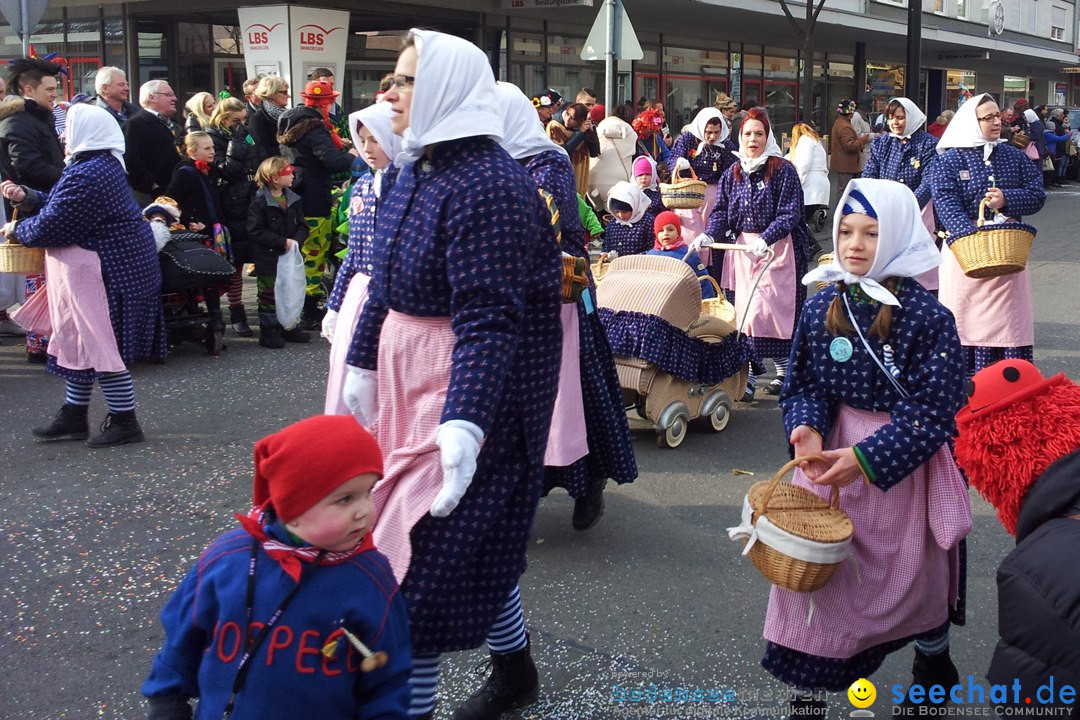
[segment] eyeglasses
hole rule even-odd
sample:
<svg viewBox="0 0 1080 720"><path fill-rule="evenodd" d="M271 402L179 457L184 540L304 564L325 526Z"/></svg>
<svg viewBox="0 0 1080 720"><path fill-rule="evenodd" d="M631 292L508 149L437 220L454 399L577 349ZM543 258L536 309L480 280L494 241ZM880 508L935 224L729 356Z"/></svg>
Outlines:
<svg viewBox="0 0 1080 720"><path fill-rule="evenodd" d="M399 90L414 84L416 79L414 76L404 75L394 75L391 80L391 87Z"/></svg>
<svg viewBox="0 0 1080 720"><path fill-rule="evenodd" d="M1002 116L1000 112L976 118L978 121L983 122L990 123L1001 120Z"/></svg>
<svg viewBox="0 0 1080 720"><path fill-rule="evenodd" d="M274 94L279 95L284 95L288 96L289 95L289 91L287 89L283 89L278 91Z"/></svg>

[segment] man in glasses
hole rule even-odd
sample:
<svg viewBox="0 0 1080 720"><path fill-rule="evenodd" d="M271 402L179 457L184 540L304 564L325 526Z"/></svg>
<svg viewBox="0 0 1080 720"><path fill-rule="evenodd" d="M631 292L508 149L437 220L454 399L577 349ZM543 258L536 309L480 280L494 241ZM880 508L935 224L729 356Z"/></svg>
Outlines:
<svg viewBox="0 0 1080 720"><path fill-rule="evenodd" d="M171 120L176 115L177 97L166 80L152 80L140 86L139 99L142 109L131 116L123 127L126 143L125 161L133 193L140 206L147 206L170 182L173 171L180 159L177 149L177 124Z"/></svg>

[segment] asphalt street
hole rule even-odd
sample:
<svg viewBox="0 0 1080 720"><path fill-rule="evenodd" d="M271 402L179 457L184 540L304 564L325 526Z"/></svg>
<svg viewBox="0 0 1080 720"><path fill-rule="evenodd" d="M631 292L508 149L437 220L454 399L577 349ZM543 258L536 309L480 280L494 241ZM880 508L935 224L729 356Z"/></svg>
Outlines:
<svg viewBox="0 0 1080 720"><path fill-rule="evenodd" d="M0 503L4 522L0 535L0 719L135 718L146 716L139 688L163 636L157 616L169 594L209 540L235 524L232 513L246 508L251 496L252 445L259 437L322 409L328 345L323 341L271 352L250 339L227 337L228 349L216 360L194 345L181 345L164 364L134 368L139 416L148 437L144 444L94 452L79 444L33 444L27 427L51 416L63 401L63 382L26 363L22 348L6 337L0 347ZM788 457L776 400L760 394L752 405L739 407L724 433L693 432L679 450L659 450L652 432L637 433L634 446L642 476L632 485L609 488L603 521L583 534L570 528L571 501L562 493L541 501L521 592L543 688L540 702L522 712L520 718L566 719L734 717L779 716L784 689L760 668L761 632L769 587L724 531L737 523L744 492L753 481L768 478ZM1040 229L1031 264L1035 288L1037 361L1046 375L1063 370L1080 379L1080 271L1076 242L1080 187L1052 192L1043 211L1029 219ZM963 677L971 672L979 683L996 640L995 568L1013 544L987 504L973 494L975 525L969 540L968 623L953 631L953 655ZM446 658L439 715L442 719L483 680L475 668L485 655L480 650ZM657 687L735 693L727 703L618 702L620 693ZM911 649L896 652L871 679L878 687L877 717L891 714L889 686L910 683ZM852 708L844 696L834 696L828 716L846 717ZM91 416L100 422L106 411L96 391Z"/></svg>

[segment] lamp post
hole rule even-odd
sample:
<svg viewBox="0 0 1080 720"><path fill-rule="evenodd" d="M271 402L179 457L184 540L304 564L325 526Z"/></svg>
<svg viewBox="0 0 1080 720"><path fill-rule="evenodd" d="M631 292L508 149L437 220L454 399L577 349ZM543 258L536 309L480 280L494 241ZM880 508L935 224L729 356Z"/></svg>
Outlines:
<svg viewBox="0 0 1080 720"><path fill-rule="evenodd" d="M904 88L905 97L920 105L921 101L919 95L921 72L921 30L922 0L908 0L907 23L907 42L906 65Z"/></svg>

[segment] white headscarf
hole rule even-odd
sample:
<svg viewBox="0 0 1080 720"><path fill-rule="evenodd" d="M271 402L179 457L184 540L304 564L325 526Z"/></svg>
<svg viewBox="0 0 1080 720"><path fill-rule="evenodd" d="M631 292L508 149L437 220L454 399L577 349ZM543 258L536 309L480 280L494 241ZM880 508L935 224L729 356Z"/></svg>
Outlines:
<svg viewBox="0 0 1080 720"><path fill-rule="evenodd" d="M937 151L940 155L950 148L973 148L982 147L984 159L988 159L995 146L1004 141L1000 139L993 141L989 141L984 137L977 118L977 106L986 98L991 96L986 92L965 101L960 107L948 125L937 145Z"/></svg>
<svg viewBox="0 0 1080 720"><path fill-rule="evenodd" d="M495 87L501 111L503 126L501 145L516 161L531 157L545 151L557 150L566 155L566 151L547 136L542 125L536 122L537 116L536 110L531 101L515 84L503 82L498 82Z"/></svg>
<svg viewBox="0 0 1080 720"><path fill-rule="evenodd" d="M410 127L403 132L402 151L395 160L399 168L420 158L426 147L441 142L475 136L488 136L498 142L502 136L502 120L495 89L495 79L486 55L475 45L463 39L447 34L413 28L408 34L414 41L419 56L409 116Z"/></svg>
<svg viewBox="0 0 1080 720"><path fill-rule="evenodd" d="M647 162L650 166L651 170L651 178L650 185L645 189L654 190L659 190L659 178L657 170L657 162L651 157L647 155L642 155L634 158L632 168L632 180L636 181L637 176L645 173L639 173L634 170L634 166L643 161Z"/></svg>
<svg viewBox="0 0 1080 720"><path fill-rule="evenodd" d="M721 132L717 141L711 144L716 146L721 145L730 135L730 129L728 124L722 113L718 109L711 107L706 107L699 111L690 125L690 131L700 142L695 152L699 153L703 150L705 146L710 144L706 142L705 135L706 128L709 123L719 120L721 125Z"/></svg>
<svg viewBox="0 0 1080 720"><path fill-rule="evenodd" d="M1030 123L1040 121L1038 114L1034 110L1029 108L1024 111L1023 115L1026 121Z"/></svg>
<svg viewBox="0 0 1080 720"><path fill-rule="evenodd" d="M783 154L779 146L776 141L770 123L766 147L761 155L756 158L750 158L745 149L743 136L741 129L750 118L744 118L742 127L740 125L739 144L739 150L733 152L739 160L741 167L747 174L751 174L761 167L767 162L769 157L777 157L782 158Z"/></svg>
<svg viewBox="0 0 1080 720"><path fill-rule="evenodd" d="M839 229L842 218L848 209L875 217L879 220L877 249L871 269L864 275L855 275L844 269L838 251L831 264L814 269L803 277L803 284L844 282L849 285L857 284L872 298L884 304L900 307L900 301L880 283L890 277L914 277L939 265L942 260L933 238L923 224L918 200L909 188L899 182L875 179L855 179L849 182L838 204L834 219L833 236L834 244L838 246Z"/></svg>
<svg viewBox="0 0 1080 720"><path fill-rule="evenodd" d="M890 135L899 139L908 139L919 129L924 125L927 119L926 115L917 107L913 101L905 97L898 97L893 99L898 102L903 107L906 117L906 123L903 135L898 135L892 132L890 127ZM888 128L888 122L886 118L885 124Z"/></svg>
<svg viewBox="0 0 1080 720"><path fill-rule="evenodd" d="M390 103L384 102L378 102L361 110L351 113L348 117L349 129L354 148L358 150L362 147L362 142L358 134L357 125L361 124L370 131L376 141L392 163L394 159L401 151L401 137L393 132L391 124L392 112ZM374 190L376 197L381 197L382 191L382 183L386 168L371 168L374 172Z"/></svg>
<svg viewBox="0 0 1080 720"><path fill-rule="evenodd" d="M127 172L124 160L125 140L119 125L107 111L97 106L81 103L71 105L67 113L66 133L68 157L65 162L70 163L77 153L99 150L109 150Z"/></svg>
<svg viewBox="0 0 1080 720"><path fill-rule="evenodd" d="M643 217L650 207L650 200L643 190L630 182L620 181L611 188L608 195L608 210L612 212L615 221L623 225L631 225L638 222ZM624 221L614 216L611 206L611 199L619 200L631 206L632 214L628 221Z"/></svg>

